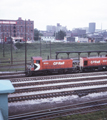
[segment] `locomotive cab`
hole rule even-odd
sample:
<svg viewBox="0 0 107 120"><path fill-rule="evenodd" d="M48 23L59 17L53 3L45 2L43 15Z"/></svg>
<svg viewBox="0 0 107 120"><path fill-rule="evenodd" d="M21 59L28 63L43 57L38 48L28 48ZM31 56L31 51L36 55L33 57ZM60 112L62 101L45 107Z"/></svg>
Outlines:
<svg viewBox="0 0 107 120"><path fill-rule="evenodd" d="M31 76L34 72L35 71L41 70L42 68L42 57L31 57L31 62L30 66L28 66L27 65L26 76Z"/></svg>
<svg viewBox="0 0 107 120"><path fill-rule="evenodd" d="M32 60L31 59L32 63L31 62L33 69L31 70L36 71L43 69L42 68L42 57L33 57L31 58Z"/></svg>

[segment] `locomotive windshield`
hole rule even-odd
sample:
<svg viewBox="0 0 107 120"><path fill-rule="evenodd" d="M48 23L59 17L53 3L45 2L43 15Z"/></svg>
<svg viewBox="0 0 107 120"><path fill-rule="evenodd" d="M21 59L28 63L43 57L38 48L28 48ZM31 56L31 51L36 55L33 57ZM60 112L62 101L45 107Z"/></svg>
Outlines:
<svg viewBox="0 0 107 120"><path fill-rule="evenodd" d="M84 66L87 65L88 62L86 61L84 61Z"/></svg>
<svg viewBox="0 0 107 120"><path fill-rule="evenodd" d="M40 64L40 60L36 60L36 63L39 64Z"/></svg>

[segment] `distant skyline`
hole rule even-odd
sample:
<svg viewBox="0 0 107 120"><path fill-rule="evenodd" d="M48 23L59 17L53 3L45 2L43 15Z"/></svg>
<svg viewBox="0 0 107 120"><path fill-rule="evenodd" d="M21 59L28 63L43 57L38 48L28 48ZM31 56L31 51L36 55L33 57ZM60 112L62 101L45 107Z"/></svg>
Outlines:
<svg viewBox="0 0 107 120"><path fill-rule="evenodd" d="M59 23L63 26L66 26L68 30L72 30L74 28L78 28L89 27L89 23L94 22L96 23L96 29L106 29L107 31L107 4L106 6L107 0L0 0L0 19L2 19L17 20L20 16L24 21L25 19L27 20L29 19L34 21L34 28L36 28L39 30L46 30L46 26L48 25L52 25L56 26L58 22Z"/></svg>

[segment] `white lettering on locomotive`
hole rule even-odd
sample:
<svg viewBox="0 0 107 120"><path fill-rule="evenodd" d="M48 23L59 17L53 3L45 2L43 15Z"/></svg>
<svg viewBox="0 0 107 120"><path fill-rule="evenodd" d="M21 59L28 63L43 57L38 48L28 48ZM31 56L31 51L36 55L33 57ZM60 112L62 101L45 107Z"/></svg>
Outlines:
<svg viewBox="0 0 107 120"><path fill-rule="evenodd" d="M92 61L90 62L91 64L96 63L100 63L100 59L99 61Z"/></svg>
<svg viewBox="0 0 107 120"><path fill-rule="evenodd" d="M49 63L45 63L43 64L47 64Z"/></svg>
<svg viewBox="0 0 107 120"><path fill-rule="evenodd" d="M103 60L103 62L107 62L107 60Z"/></svg>
<svg viewBox="0 0 107 120"><path fill-rule="evenodd" d="M66 63L64 62L53 62L53 65L64 65Z"/></svg>

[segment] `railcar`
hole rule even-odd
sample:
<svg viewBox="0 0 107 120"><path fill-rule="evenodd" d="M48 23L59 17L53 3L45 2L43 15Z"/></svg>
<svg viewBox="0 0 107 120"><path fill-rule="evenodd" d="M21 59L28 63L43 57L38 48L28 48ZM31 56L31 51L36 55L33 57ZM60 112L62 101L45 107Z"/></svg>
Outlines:
<svg viewBox="0 0 107 120"><path fill-rule="evenodd" d="M46 74L57 73L61 73L74 72L75 71L75 67L73 67L73 59L55 59L43 60L42 57L31 57L31 65L27 66L26 75L27 76L31 76L33 74L37 75L38 74Z"/></svg>
<svg viewBox="0 0 107 120"><path fill-rule="evenodd" d="M96 71L107 70L107 57L82 57L84 58L80 58L80 70L84 72L85 71Z"/></svg>

